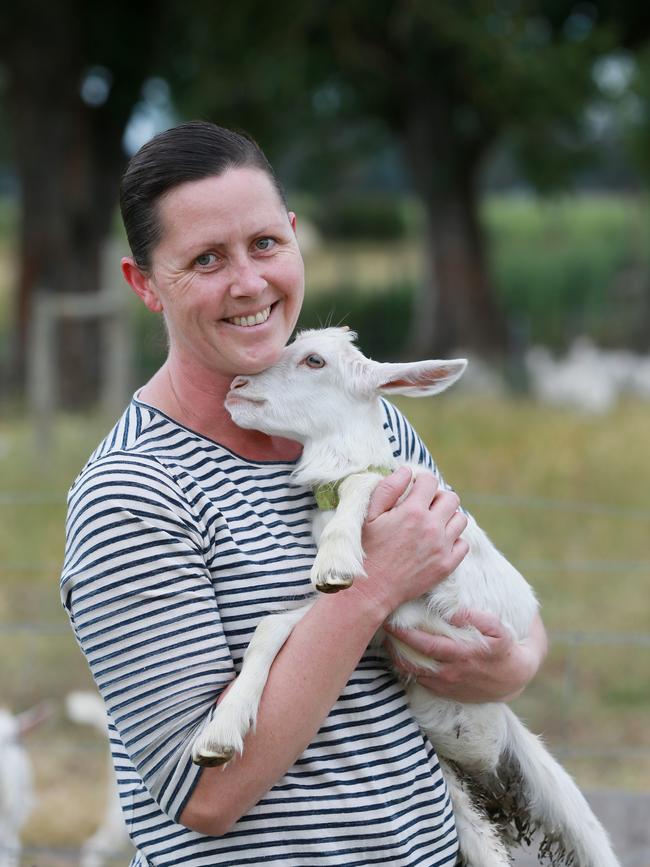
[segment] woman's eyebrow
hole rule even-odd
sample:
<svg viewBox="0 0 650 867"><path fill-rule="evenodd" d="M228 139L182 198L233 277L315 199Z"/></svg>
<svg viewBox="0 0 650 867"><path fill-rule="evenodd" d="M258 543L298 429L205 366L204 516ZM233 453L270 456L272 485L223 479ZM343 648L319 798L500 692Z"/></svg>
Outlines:
<svg viewBox="0 0 650 867"><path fill-rule="evenodd" d="M193 242L185 248L185 253L190 256L195 255L212 248L217 248L227 246L228 242L223 240L219 241L213 236L206 236L205 240ZM252 239L272 234L278 233L284 230L284 226L279 222L265 224L261 227L252 231L248 235L249 239Z"/></svg>

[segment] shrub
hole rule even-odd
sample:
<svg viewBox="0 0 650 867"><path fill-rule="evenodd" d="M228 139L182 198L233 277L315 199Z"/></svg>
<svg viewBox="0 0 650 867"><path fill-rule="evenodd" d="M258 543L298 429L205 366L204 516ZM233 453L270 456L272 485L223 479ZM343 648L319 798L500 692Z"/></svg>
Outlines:
<svg viewBox="0 0 650 867"><path fill-rule="evenodd" d="M307 294L299 322L299 328L316 328L328 325L346 325L359 330L359 344L365 354L378 360L396 358L403 352L409 331L413 304L414 288L413 284L402 284L377 292L357 292L354 287L342 287L332 293L321 293L311 296Z"/></svg>
<svg viewBox="0 0 650 867"><path fill-rule="evenodd" d="M405 237L409 227L409 218L402 198L383 195L356 195L352 197L338 197L322 203L313 216L317 226L326 238L346 240L397 240Z"/></svg>

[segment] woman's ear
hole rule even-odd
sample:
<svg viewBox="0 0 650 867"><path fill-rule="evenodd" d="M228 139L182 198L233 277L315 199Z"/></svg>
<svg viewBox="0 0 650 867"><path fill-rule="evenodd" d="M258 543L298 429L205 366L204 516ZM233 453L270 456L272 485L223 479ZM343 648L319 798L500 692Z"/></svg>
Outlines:
<svg viewBox="0 0 650 867"><path fill-rule="evenodd" d="M163 306L153 282L148 274L139 268L132 257L123 257L121 260L121 267L123 275L126 281L132 289L141 299L147 308L153 312L162 312Z"/></svg>
<svg viewBox="0 0 650 867"><path fill-rule="evenodd" d="M295 213L290 211L288 214L289 220L292 228L294 232L295 235L296 231L296 215Z"/></svg>

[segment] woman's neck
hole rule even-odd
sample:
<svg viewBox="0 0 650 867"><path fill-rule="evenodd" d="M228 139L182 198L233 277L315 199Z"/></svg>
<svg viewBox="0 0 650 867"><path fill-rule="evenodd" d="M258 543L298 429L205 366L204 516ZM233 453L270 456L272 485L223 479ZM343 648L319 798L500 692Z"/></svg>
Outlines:
<svg viewBox="0 0 650 867"><path fill-rule="evenodd" d="M168 360L139 392L139 399L160 410L185 427L221 444L245 458L252 460L293 460L299 457L302 447L299 443L279 437L272 437L257 431L241 429L235 425L223 404L233 377L216 374L201 377L187 374L186 370Z"/></svg>

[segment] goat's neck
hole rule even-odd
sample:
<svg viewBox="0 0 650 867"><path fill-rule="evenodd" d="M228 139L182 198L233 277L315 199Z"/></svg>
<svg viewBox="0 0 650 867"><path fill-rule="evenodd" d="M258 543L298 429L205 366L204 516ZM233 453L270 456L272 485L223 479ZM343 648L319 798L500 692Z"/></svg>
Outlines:
<svg viewBox="0 0 650 867"><path fill-rule="evenodd" d="M383 427L384 415L380 403L377 401L371 404L359 406L358 410L345 428L310 437L305 440L302 455L294 472L294 479L298 484L313 485L324 482L336 481L354 472L361 472L372 466L394 467L396 463L386 432Z"/></svg>

